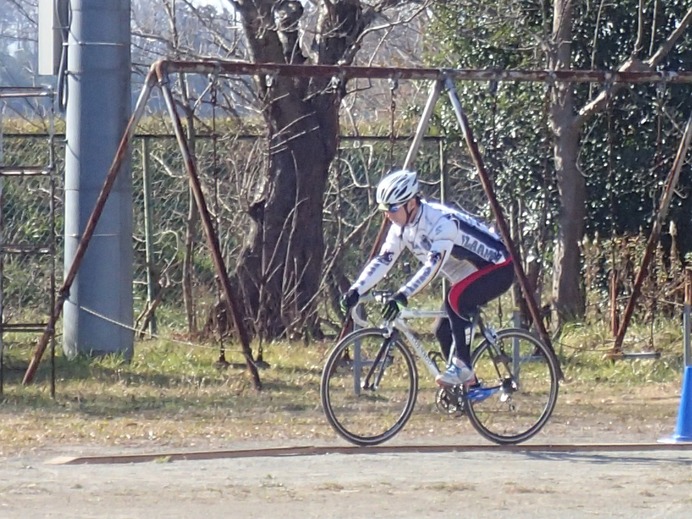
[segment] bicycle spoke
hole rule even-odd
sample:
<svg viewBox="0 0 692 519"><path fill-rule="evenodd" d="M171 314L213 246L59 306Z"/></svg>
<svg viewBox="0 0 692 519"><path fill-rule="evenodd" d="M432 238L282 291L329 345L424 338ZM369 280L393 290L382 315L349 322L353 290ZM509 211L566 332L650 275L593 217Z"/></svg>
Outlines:
<svg viewBox="0 0 692 519"><path fill-rule="evenodd" d="M356 331L340 342L331 354L324 369L321 385L322 402L328 420L338 433L350 442L360 445L374 445L387 440L399 431L409 418L415 403L417 387L417 375L411 352L395 339L391 344L386 355L379 355L379 362L375 362L386 339L381 329L369 329ZM349 351L350 361L346 363L340 362L344 351Z"/></svg>
<svg viewBox="0 0 692 519"><path fill-rule="evenodd" d="M473 368L482 385L484 393L474 394L473 389L467 394L470 410L469 417L480 434L497 443L518 443L535 435L543 426L552 412L556 401L558 388L556 365L552 356L541 342L524 330L504 330L499 333L496 344L498 349L504 353L497 362L496 350L485 341L474 354Z"/></svg>

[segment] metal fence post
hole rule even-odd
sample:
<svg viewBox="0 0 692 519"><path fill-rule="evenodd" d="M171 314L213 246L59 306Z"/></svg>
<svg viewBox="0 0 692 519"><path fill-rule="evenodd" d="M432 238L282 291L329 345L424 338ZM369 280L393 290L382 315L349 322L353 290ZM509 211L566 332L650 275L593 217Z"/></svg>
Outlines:
<svg viewBox="0 0 692 519"><path fill-rule="evenodd" d="M518 379L520 375L520 369L521 365L520 360L521 353L520 352L519 341L517 337L514 337L513 340L512 350L513 352L512 356L513 370L514 376ZM512 316L512 320L514 328L523 328L522 323L522 316L520 311L514 310Z"/></svg>
<svg viewBox="0 0 692 519"><path fill-rule="evenodd" d="M156 288L157 279L154 266L155 262L154 257L153 227L151 173L150 168L150 156L149 141L147 137L142 137L142 164L144 219L145 225L145 252L147 287L147 308L150 308L156 298L157 286ZM148 322L150 334L154 335L157 333L156 314L153 310Z"/></svg>

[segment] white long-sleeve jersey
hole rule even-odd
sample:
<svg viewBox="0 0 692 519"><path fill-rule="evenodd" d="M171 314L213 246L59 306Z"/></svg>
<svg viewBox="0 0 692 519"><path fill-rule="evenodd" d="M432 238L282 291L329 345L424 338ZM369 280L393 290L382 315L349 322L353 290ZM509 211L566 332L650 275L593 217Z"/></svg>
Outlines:
<svg viewBox="0 0 692 519"><path fill-rule="evenodd" d="M404 249L408 248L422 264L420 268L407 283L398 290L408 299L426 287L440 272L453 284L458 282L484 266L501 263L509 258L509 253L497 233L482 222L463 212L441 204L421 200L419 210L414 220L403 227L392 224L378 255L369 262L351 288L356 289L361 296L378 283L389 271Z"/></svg>

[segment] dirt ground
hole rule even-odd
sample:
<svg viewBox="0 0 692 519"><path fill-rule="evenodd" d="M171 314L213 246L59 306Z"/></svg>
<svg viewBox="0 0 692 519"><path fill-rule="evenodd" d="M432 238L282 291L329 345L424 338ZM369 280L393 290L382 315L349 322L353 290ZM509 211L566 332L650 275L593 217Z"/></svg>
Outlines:
<svg viewBox="0 0 692 519"><path fill-rule="evenodd" d="M272 449L304 446L347 447L333 435L316 436L298 435L278 440L256 439L221 443L195 441L194 447L134 443L130 446L54 445L2 458L0 465L0 518L180 518L184 517L227 518L430 518L447 517L492 518L645 518L688 519L692 511L692 444L661 445L657 441L675 431L678 398L629 398L625 395L577 416L570 411L580 403L564 390L553 418L539 436L527 443L529 450L507 451L486 443L463 421L455 425L454 436L414 423L388 444L400 451L373 451L353 449L338 453L283 456L272 455L235 457L228 451L262 448ZM102 455L135 455L154 454L154 458L144 462L64 464L66 458ZM219 454L218 459L179 460L169 454L206 450ZM439 446L434 452L401 452L402 446ZM484 446L483 450L462 449L458 446Z"/></svg>
<svg viewBox="0 0 692 519"><path fill-rule="evenodd" d="M467 452L351 454L228 459L117 464L54 465L46 454L35 457L4 460L0 469L0 517L141 518L149 517L328 518L376 517L381 518L485 517L540 518L600 517L615 518L689 518L692 505L692 450L658 450L643 448L639 450L623 451L552 452L548 451L508 452L495 451Z"/></svg>

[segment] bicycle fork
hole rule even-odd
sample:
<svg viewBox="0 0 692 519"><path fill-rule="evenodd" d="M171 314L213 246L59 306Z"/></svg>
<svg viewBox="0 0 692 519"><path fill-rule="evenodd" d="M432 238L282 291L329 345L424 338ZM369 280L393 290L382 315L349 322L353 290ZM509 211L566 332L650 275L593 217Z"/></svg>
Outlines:
<svg viewBox="0 0 692 519"><path fill-rule="evenodd" d="M492 361L496 372L501 383L498 389L501 391L500 402L508 402L514 392L518 391L518 387L515 369L518 370L518 364L513 362L513 358L506 354L502 348L498 346L497 342L493 341L490 346Z"/></svg>
<svg viewBox="0 0 692 519"><path fill-rule="evenodd" d="M506 402L512 393L518 390L517 378L519 374L518 349L516 344L512 344L512 357L506 354L502 345L498 345L498 335L492 327L479 323L480 332L489 344L493 364L498 377L502 382L500 388L502 392L501 401Z"/></svg>
<svg viewBox="0 0 692 519"><path fill-rule="evenodd" d="M362 383L361 388L367 390L376 390L383 377L385 369L393 360L390 354L392 346L398 332L395 329L389 336L385 338L382 345L379 350Z"/></svg>

